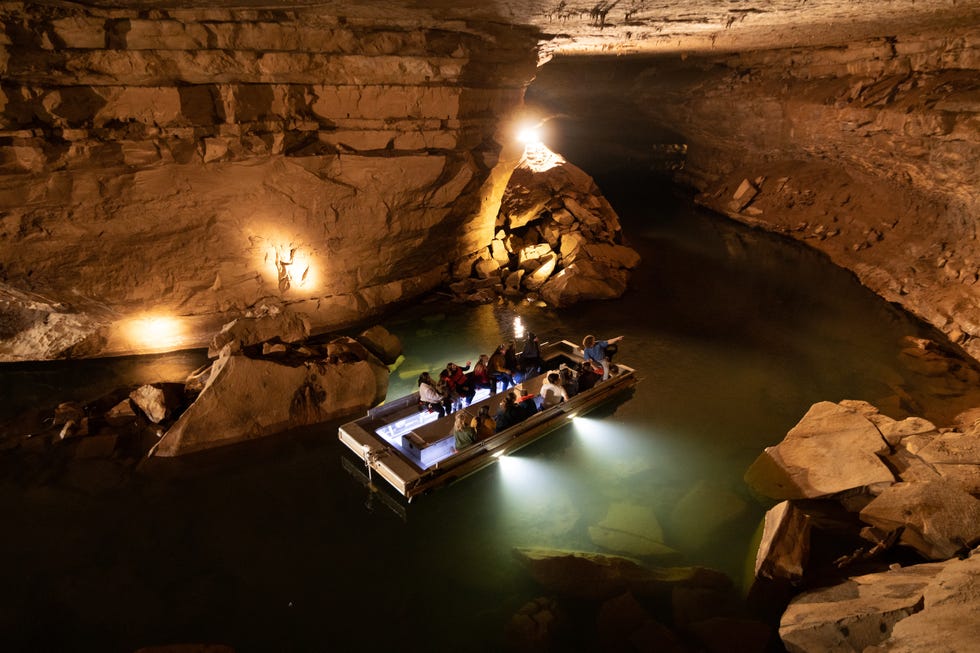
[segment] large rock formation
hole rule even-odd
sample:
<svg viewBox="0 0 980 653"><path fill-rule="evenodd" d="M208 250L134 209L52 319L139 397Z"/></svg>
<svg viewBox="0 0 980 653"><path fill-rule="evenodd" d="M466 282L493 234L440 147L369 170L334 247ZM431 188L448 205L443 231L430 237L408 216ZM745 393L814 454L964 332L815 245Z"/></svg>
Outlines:
<svg viewBox="0 0 980 653"><path fill-rule="evenodd" d="M855 577L829 587L805 592L793 599L781 620L779 633L788 651L798 653L834 651L900 652L937 651L965 652L975 650L980 637L980 625L975 617L977 596L980 591L980 557L975 550L968 559L919 565Z"/></svg>
<svg viewBox="0 0 980 653"><path fill-rule="evenodd" d="M203 345L218 325L270 299L307 315L315 331L355 322L391 303L418 295L449 277L449 263L484 246L492 239L501 181L493 171L511 134L504 129L535 69L537 37L535 29L390 12L354 18L322 7L274 9L179 8L157 10L9 3L0 10L2 88L0 92L0 359L10 360L158 350ZM149 337L139 319L171 319L167 337Z"/></svg>
<svg viewBox="0 0 980 653"><path fill-rule="evenodd" d="M320 423L360 413L381 402L386 395L388 386L388 368L355 339L335 338L325 346L311 345L285 346L266 356L247 355L237 341L225 344L214 363L207 372L207 380L197 398L166 432L152 450L151 455L173 457L275 434L292 428Z"/></svg>

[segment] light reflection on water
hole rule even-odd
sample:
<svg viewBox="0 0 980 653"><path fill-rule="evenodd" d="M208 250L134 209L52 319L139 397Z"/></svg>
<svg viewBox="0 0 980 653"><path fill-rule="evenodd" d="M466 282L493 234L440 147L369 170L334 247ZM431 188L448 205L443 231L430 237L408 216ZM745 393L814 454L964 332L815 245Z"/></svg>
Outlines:
<svg viewBox="0 0 980 653"><path fill-rule="evenodd" d="M128 650L154 643L197 641L229 643L239 650L318 650L326 642L367 651L437 651L500 650L508 618L525 602L541 594L511 556L514 546L538 546L611 552L593 541L591 528L613 515L644 509L660 524L666 545L678 550L681 564L707 564L741 579L751 537L762 513L740 478L763 447L777 443L813 402L851 398L886 401L900 391L914 396L915 384L898 362L900 336L918 333L917 326L810 251L699 213L687 204L652 209L631 191L604 184L644 262L625 298L558 311L526 305L469 307L440 301L413 306L381 322L404 342L406 359L391 379L390 397L414 391L419 371L439 372L449 360L463 364L514 338L515 321L544 340L625 335L619 354L643 379L636 388L478 474L411 503L406 523L342 470L335 425L149 467L129 478L109 461L78 461L25 482L6 475L0 482L0 510L9 535L0 541L0 600L0 629L14 644L6 650ZM96 396L102 389L162 374L178 378L199 365L202 352L163 357L15 367L0 371L22 405L71 394Z"/></svg>

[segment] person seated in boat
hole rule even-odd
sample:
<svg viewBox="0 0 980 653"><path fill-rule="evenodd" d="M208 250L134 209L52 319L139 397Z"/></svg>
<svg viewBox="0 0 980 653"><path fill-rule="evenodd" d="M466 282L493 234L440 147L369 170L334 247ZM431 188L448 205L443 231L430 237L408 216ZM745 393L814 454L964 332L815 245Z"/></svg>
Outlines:
<svg viewBox="0 0 980 653"><path fill-rule="evenodd" d="M502 343L497 349L494 354L490 356L487 366L493 383L493 392L496 393L497 382L501 384L501 390L505 390L509 387L515 384L513 377L513 369L506 366L506 352L507 346Z"/></svg>
<svg viewBox="0 0 980 653"><path fill-rule="evenodd" d="M598 340L592 335L587 335L584 339L582 344L583 356L586 362L594 362L603 367L602 380L607 380L609 377L609 366L611 362L611 356L617 350L610 348L623 339L623 335L606 340Z"/></svg>
<svg viewBox="0 0 980 653"><path fill-rule="evenodd" d="M518 405L518 398L517 393L512 391L507 394L504 402L495 417L496 431L501 431L520 422L527 417L527 415L524 408Z"/></svg>
<svg viewBox="0 0 980 653"><path fill-rule="evenodd" d="M465 411L460 411L456 413L452 434L454 438L454 450L457 452L473 444L477 441L477 434L476 430L472 424L472 417Z"/></svg>
<svg viewBox="0 0 980 653"><path fill-rule="evenodd" d="M474 423L476 434L478 440L483 440L493 435L496 431L497 426L495 420L490 414L490 409L489 405L483 405L474 419Z"/></svg>
<svg viewBox="0 0 980 653"><path fill-rule="evenodd" d="M440 418L445 416L450 410L450 406L449 399L442 394L437 388L437 383L433 380L428 372L423 372L418 379L418 384L419 400L423 407L436 412Z"/></svg>
<svg viewBox="0 0 980 653"><path fill-rule="evenodd" d="M572 368L564 364L562 364L559 369L561 384L565 391L568 397L575 396L579 391L578 373Z"/></svg>
<svg viewBox="0 0 980 653"><path fill-rule="evenodd" d="M561 384L561 375L557 372L552 372L547 375L546 381L542 384L539 396L539 407L542 411L569 399L569 395Z"/></svg>
<svg viewBox="0 0 980 653"><path fill-rule="evenodd" d="M533 332L529 332L522 352L520 356L520 367L524 378L535 376L541 372L543 362L541 358L538 338Z"/></svg>
<svg viewBox="0 0 980 653"><path fill-rule="evenodd" d="M466 372L472 366L469 360L465 366L461 367L452 362L447 363L445 370L447 386L454 402L454 407L458 410L463 402L468 407L472 401L476 391L471 378Z"/></svg>
<svg viewBox="0 0 980 653"><path fill-rule="evenodd" d="M488 366L489 356L485 354L481 354L473 370L469 375L474 391L485 387L495 393L495 383L491 376Z"/></svg>
<svg viewBox="0 0 980 653"><path fill-rule="evenodd" d="M578 392L583 392L594 387L597 382L601 379L601 372L595 367L591 361L586 361L581 366L577 377L578 387Z"/></svg>

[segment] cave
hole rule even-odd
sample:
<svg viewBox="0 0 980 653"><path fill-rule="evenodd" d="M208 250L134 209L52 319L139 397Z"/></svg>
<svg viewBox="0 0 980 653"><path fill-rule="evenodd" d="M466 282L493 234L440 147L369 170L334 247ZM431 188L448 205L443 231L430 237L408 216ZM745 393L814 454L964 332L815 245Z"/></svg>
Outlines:
<svg viewBox="0 0 980 653"><path fill-rule="evenodd" d="M828 616L821 632L783 637L790 597L848 575L928 562L908 552L872 561L867 544L834 531L846 519L805 501L832 557L804 583L778 583L762 598L745 588L737 600L713 586L675 587L667 627L651 616L665 600L622 591L600 603L539 587L513 571L513 549L609 544L612 521L662 522L686 564L718 567L735 580L767 508L743 483L742 473L811 407L833 402L874 422L884 438L927 419L936 435L972 436L980 400L980 254L976 226L980 196L980 6L960 0L888 0L872 4L824 0L572 0L224 1L6 2L0 9L0 370L7 396L0 420L3 517L16 536L5 542L1 629L12 650L228 651L340 648L356 650L826 650L846 640L917 651L932 648L948 627L951 649L975 640L975 626L954 627L959 612L923 611L919 585L852 630ZM599 485L546 491L514 483L514 466L398 520L404 514L371 489L364 495L337 464L337 441L314 429L169 464L144 465L144 443L97 437L54 454L41 436L61 400L106 401L119 383L184 382L224 324L271 313L298 315L322 338L383 323L414 349L391 377L388 395L413 391L409 370L479 356L475 347L526 333L627 335L620 350L647 368L650 380L600 416L642 431L607 468L586 466L590 427L616 443L618 436L585 421L564 443L543 445L539 459L577 461L573 472L526 467L545 478L597 476ZM581 288L552 282L574 269L568 210L541 203L551 228L514 217L527 198L510 192L538 171L528 164L534 146L594 197L594 211L610 216ZM676 515L680 505L709 516L727 507L740 515L711 532ZM980 494L975 453L954 461L972 501ZM538 267L525 270L523 248L542 247ZM862 509L881 489L840 498ZM348 521L372 543L338 533ZM978 545L967 536L951 560ZM470 552L466 528L484 539Z"/></svg>

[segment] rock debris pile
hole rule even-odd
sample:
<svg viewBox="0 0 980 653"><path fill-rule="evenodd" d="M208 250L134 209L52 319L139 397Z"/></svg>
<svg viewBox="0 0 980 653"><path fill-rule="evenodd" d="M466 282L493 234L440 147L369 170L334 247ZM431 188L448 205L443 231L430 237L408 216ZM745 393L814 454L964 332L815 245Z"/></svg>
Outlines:
<svg viewBox="0 0 980 653"><path fill-rule="evenodd" d="M626 291L630 271L640 264L640 255L625 244L618 217L591 177L575 166L550 153L550 167L543 169L526 156L510 177L496 222L494 238L484 252L465 259L456 266L456 276L461 278L450 285L450 290L459 301L489 303L500 297L541 299L551 306L562 307L582 301L620 297Z"/></svg>

